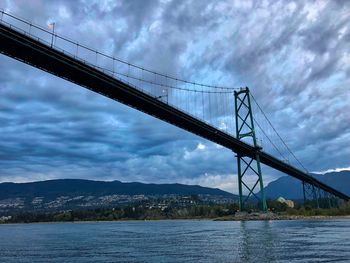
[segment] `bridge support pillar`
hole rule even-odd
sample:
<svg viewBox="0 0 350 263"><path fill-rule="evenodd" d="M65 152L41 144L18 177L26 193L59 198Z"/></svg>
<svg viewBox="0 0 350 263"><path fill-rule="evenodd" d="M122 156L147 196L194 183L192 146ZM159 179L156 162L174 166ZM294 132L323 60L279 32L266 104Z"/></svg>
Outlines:
<svg viewBox="0 0 350 263"><path fill-rule="evenodd" d="M316 202L316 208L319 208L319 193L318 188L317 188L313 185L312 184L313 191L314 199Z"/></svg>
<svg viewBox="0 0 350 263"><path fill-rule="evenodd" d="M305 187L305 183L306 182L302 181L303 196L304 206L305 206L307 200L306 197Z"/></svg>
<svg viewBox="0 0 350 263"><path fill-rule="evenodd" d="M254 197L261 202L261 208L263 211L267 211L266 197L265 196L260 161L260 152L262 148L258 146L255 133L254 122L251 105L249 89L246 86L246 88L234 92L235 102L236 137L240 140L244 138L248 139L253 145L256 151L249 153L241 153L237 154L238 183L239 191L239 202L240 210L242 211L246 209L246 205L250 198ZM252 182L254 183L248 183L249 180L245 180L247 176L248 171L253 173L258 178ZM256 193L256 189L258 185L260 189L260 197ZM247 194L245 197L242 189L248 190Z"/></svg>

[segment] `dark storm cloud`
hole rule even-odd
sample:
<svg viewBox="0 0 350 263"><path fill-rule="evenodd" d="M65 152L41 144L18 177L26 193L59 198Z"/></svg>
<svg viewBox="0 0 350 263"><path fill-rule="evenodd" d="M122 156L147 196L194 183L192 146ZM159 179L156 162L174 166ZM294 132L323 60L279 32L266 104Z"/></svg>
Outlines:
<svg viewBox="0 0 350 263"><path fill-rule="evenodd" d="M350 134L349 99L350 52L348 45L350 38L349 18L350 8L348 1L138 1L38 1L7 1L0 4L1 8L41 25L55 20L57 32L101 51L162 72L198 81L203 80L230 87L249 86L282 136L310 170L324 170L339 167L349 167L350 150L342 146L349 144ZM8 58L1 56L0 93L0 181L23 181L66 177L149 182L178 182L199 183L231 190L235 188L235 159L232 153L200 138L89 91ZM268 169L267 180L273 179L274 172Z"/></svg>

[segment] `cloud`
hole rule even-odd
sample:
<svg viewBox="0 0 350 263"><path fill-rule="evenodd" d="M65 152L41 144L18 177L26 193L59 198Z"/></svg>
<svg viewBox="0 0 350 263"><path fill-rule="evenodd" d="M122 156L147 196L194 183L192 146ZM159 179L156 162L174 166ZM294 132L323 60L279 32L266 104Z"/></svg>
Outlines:
<svg viewBox="0 0 350 263"><path fill-rule="evenodd" d="M350 136L350 94L348 90L350 82L350 56L348 45L350 38L350 4L346 1L295 1L287 4L283 1L192 1L34 1L29 5L23 0L3 2L0 7L40 25L45 25L50 21L55 21L57 32L101 51L149 68L194 81L214 83L231 87L249 86L275 127L293 151L309 170L320 171L349 166L350 151L348 147ZM236 161L233 153L196 136L68 82L0 55L0 181L27 181L57 178L86 178L95 179L152 182L191 182L233 191L236 183ZM201 107L207 110L215 105L220 105L207 115L197 112L201 117L210 118L223 130L234 132L233 119L233 108L228 97L224 103L214 103L219 97L211 97L212 102ZM189 108L211 98L189 96L182 106ZM264 177L267 182L282 175L264 166ZM265 129L277 145L281 144L271 130ZM269 142L263 141L264 148L276 154ZM258 138L264 137L257 127ZM263 117L255 116L262 121Z"/></svg>
<svg viewBox="0 0 350 263"><path fill-rule="evenodd" d="M346 167L344 168L340 168L330 169L322 171L315 171L312 173L319 174L324 174L334 172L349 171L350 171L350 167Z"/></svg>

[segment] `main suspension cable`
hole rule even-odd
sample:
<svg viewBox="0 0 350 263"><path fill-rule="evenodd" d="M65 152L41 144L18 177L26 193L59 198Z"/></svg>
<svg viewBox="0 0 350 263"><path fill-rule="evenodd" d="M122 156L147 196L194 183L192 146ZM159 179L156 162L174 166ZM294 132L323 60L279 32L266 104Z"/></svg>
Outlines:
<svg viewBox="0 0 350 263"><path fill-rule="evenodd" d="M295 155L280 135L272 124L271 122L265 113L262 109L260 105L258 103L254 96L251 93L251 96L258 107L269 124L282 142L283 144L289 152L293 157L306 172L309 173L308 169L306 169L306 168L301 162Z"/></svg>

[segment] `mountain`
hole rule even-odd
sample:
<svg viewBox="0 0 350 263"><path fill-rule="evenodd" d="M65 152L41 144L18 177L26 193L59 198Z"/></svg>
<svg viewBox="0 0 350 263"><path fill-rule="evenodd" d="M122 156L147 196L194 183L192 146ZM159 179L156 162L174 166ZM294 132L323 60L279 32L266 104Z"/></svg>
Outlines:
<svg viewBox="0 0 350 263"><path fill-rule="evenodd" d="M298 180L293 177L289 176L283 176L274 181L270 183L264 188L267 198L276 199L279 197L283 197L287 199L291 199L295 200L303 198L303 194L301 181ZM323 182L344 193L345 194L350 195L350 171L343 171L339 172L332 172L321 175L313 174L311 175L313 176L322 182Z"/></svg>
<svg viewBox="0 0 350 263"><path fill-rule="evenodd" d="M43 197L51 199L61 196L78 196L82 195L87 196L101 196L117 194L120 195L197 195L208 195L228 197L232 197L234 195L219 189L204 187L197 185L171 184L147 184L135 182L129 183L125 183L118 181L104 182L106 181L98 181L75 179L62 179L25 183L0 183L0 199L13 198L26 198Z"/></svg>
<svg viewBox="0 0 350 263"><path fill-rule="evenodd" d="M0 214L13 211L23 211L32 210L41 211L70 209L77 208L117 206L138 202L158 203L156 200L173 200L178 203L184 203L189 201L185 197L196 195L204 202L226 202L233 199L237 200L237 196L219 189L215 188L202 187L197 185L171 184L147 184L135 182L129 183L125 183L118 181L109 182L74 179L63 179L24 183L0 183Z"/></svg>

